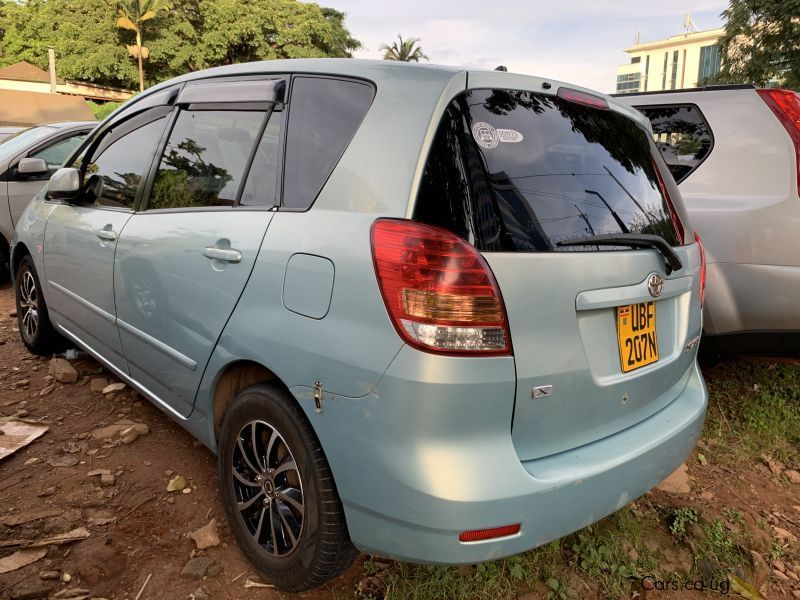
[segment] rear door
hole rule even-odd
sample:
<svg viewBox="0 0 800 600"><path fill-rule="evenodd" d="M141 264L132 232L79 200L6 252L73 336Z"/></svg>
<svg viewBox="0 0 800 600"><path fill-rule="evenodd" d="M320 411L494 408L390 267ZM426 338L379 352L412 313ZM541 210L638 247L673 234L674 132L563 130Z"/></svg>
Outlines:
<svg viewBox="0 0 800 600"><path fill-rule="evenodd" d="M530 460L575 448L616 433L652 415L672 401L682 389L696 353L686 343L700 332L700 315L695 276L700 262L696 246L682 246L685 232L664 192L654 158L656 151L644 125L607 106L604 99L571 92L561 96L508 89L474 89L455 99L447 110L432 147L414 214L416 219L453 230L481 250L499 283L508 316L517 376L516 402L512 428L513 441L521 460ZM607 234L648 234L662 236L684 264L672 273L656 250L574 243L585 237Z"/></svg>
<svg viewBox="0 0 800 600"><path fill-rule="evenodd" d="M247 81L243 82L188 84L177 100L179 107L154 169L145 206L131 218L117 244L114 279L120 338L131 376L181 416L188 416L206 363L249 277L275 205L282 122L282 80Z"/></svg>

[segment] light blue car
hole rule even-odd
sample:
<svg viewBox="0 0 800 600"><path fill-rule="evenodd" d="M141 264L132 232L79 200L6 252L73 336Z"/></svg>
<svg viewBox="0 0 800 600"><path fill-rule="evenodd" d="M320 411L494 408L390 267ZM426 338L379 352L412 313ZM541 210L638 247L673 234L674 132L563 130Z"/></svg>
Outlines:
<svg viewBox="0 0 800 600"><path fill-rule="evenodd" d="M354 60L297 60L243 64L193 73L158 85L128 102L97 128L24 212L16 229L11 258L22 339L30 350L44 355L65 342L77 344L181 424L219 456L220 487L232 531L256 569L280 589L298 591L318 586L344 570L359 550L401 560L430 563L472 563L522 552L588 525L640 496L678 467L692 449L703 423L708 397L696 362L704 281L703 251L690 227L676 186L653 143L643 116L616 100L559 82L501 72Z"/></svg>

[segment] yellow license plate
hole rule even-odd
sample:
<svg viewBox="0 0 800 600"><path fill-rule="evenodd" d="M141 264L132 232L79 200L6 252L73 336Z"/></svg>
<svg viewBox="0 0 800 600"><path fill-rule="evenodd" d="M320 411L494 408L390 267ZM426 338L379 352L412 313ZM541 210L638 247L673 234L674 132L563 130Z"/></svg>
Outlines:
<svg viewBox="0 0 800 600"><path fill-rule="evenodd" d="M658 341L656 329L656 306L654 301L616 307L617 320L618 342L622 372L625 373L640 368L658 361Z"/></svg>

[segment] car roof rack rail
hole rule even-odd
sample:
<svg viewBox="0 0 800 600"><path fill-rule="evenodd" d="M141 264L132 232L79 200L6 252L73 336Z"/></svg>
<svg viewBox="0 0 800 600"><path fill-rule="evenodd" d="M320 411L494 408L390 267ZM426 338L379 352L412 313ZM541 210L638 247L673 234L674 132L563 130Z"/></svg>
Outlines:
<svg viewBox="0 0 800 600"><path fill-rule="evenodd" d="M622 94L618 93L610 94L610 96L615 97L633 96L654 95L691 92L716 91L747 89L756 89L756 86L752 84L721 84L717 85L708 85L700 87L665 90L649 91Z"/></svg>

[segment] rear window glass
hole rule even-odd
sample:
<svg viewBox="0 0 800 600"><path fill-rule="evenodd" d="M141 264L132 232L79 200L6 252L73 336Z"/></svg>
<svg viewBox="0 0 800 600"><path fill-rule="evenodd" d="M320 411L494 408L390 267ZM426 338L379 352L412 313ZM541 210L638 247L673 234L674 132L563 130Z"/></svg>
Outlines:
<svg viewBox="0 0 800 600"><path fill-rule="evenodd" d="M713 140L709 125L698 107L691 105L674 105L670 106L635 107L649 119L652 125L655 144L678 184L697 168L709 154L713 145Z"/></svg>
<svg viewBox="0 0 800 600"><path fill-rule="evenodd" d="M472 90L457 97L448 107L439 127L428 158L415 210L415 220L448 228L483 251L569 251L608 250L608 246L557 246L558 242L602 234L641 233L662 235L671 246L679 243L667 204L661 193L653 159L654 145L645 129L618 112L594 108L548 95L512 90Z"/></svg>

